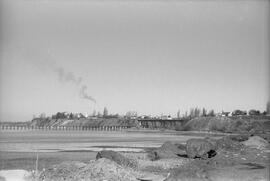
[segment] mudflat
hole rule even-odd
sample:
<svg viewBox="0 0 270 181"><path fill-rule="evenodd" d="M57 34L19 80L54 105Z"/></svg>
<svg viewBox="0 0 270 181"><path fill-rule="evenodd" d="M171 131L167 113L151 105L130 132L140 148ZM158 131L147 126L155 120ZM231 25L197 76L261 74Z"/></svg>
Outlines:
<svg viewBox="0 0 270 181"><path fill-rule="evenodd" d="M90 178L94 180L106 179L113 180L145 180L176 181L181 180L192 181L190 180L221 181L229 180L234 181L243 181L250 180L265 181L269 180L269 143L261 137L255 136L248 136L245 141L234 135L233 139L229 136L222 134L216 134L197 132L183 132L185 133L170 131L147 131L112 132L76 132L71 131L63 132L53 131L49 132L35 131L13 131L1 132L0 146L1 170L15 169L34 170L36 165L37 155L38 155L38 179L56 180L64 178L71 181L80 179L83 180ZM180 154L179 157L170 158L169 155L164 155L169 158L158 158L154 161L148 156L153 150L162 149L156 153L174 154L173 145L169 147L163 145L169 145L168 140L183 152L188 151L184 149L185 143L193 138L205 138L212 143L216 142L219 149L214 157L207 159L188 158L188 155L184 155ZM134 159L135 167L124 166L106 158L96 159L97 152L102 150L112 150L118 152L128 159ZM118 177L121 172L125 177ZM173 149L170 151L164 151L167 149Z"/></svg>
<svg viewBox="0 0 270 181"><path fill-rule="evenodd" d="M179 132L173 131L131 131L123 132L89 131L22 131L13 131L0 131L0 169L22 169L31 170L35 168L35 165L37 154L39 155L39 168L46 168L54 164L60 163L64 161L88 161L95 158L97 151L106 150L111 150L129 152L144 152L144 148L151 148L158 147L166 141L183 142L191 138L201 137L201 135L193 133L186 135L179 134Z"/></svg>

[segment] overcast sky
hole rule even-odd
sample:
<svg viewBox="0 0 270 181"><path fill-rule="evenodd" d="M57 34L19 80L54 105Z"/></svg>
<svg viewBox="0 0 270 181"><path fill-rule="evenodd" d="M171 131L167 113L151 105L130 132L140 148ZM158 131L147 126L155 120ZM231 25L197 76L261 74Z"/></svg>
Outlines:
<svg viewBox="0 0 270 181"><path fill-rule="evenodd" d="M98 1L72 0L19 0L15 1L0 0L0 77L0 121L26 121L43 112L49 115L58 111L64 111L90 113L95 109L101 111L105 105L111 113L118 113L123 114L131 109L141 114L150 114L154 115L167 114L176 115L178 108L183 113L191 108L196 106L211 109L229 111L236 109L248 110L252 108L264 111L269 95L269 0L240 0L236 1L196 0L163 1L159 0Z"/></svg>

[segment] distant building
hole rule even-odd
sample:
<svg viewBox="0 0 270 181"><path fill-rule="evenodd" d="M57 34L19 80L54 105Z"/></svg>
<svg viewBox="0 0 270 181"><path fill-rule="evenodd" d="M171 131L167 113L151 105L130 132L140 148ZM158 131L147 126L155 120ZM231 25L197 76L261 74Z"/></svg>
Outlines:
<svg viewBox="0 0 270 181"><path fill-rule="evenodd" d="M231 112L223 112L222 110L221 116L226 117L228 117L230 113Z"/></svg>
<svg viewBox="0 0 270 181"><path fill-rule="evenodd" d="M63 113L65 117L65 118L69 119L70 117L70 113L66 112L63 112Z"/></svg>
<svg viewBox="0 0 270 181"><path fill-rule="evenodd" d="M77 113L73 116L78 119L83 118L85 118L85 116L81 113Z"/></svg>
<svg viewBox="0 0 270 181"><path fill-rule="evenodd" d="M143 115L138 117L140 119L151 119L151 116Z"/></svg>
<svg viewBox="0 0 270 181"><path fill-rule="evenodd" d="M246 111L236 110L232 112L232 116L242 116L247 115L247 112Z"/></svg>
<svg viewBox="0 0 270 181"><path fill-rule="evenodd" d="M161 118L163 120L171 120L172 119L171 115L162 115Z"/></svg>
<svg viewBox="0 0 270 181"><path fill-rule="evenodd" d="M128 111L125 116L125 118L130 119L137 119L138 117L138 115L136 111Z"/></svg>
<svg viewBox="0 0 270 181"><path fill-rule="evenodd" d="M259 110L255 110L253 109L249 111L249 115L261 115L260 111Z"/></svg>

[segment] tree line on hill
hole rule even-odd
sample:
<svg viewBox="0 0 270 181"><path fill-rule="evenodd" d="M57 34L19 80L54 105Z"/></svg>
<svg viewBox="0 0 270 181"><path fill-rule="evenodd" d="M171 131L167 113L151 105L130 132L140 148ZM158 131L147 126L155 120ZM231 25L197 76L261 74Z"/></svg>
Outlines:
<svg viewBox="0 0 270 181"><path fill-rule="evenodd" d="M179 109L177 113L177 118L187 119L191 119L197 117L212 117L216 116L216 114L214 110L212 109L208 111L204 108L200 109L202 108L194 107L196 108L191 108L189 112L187 111L185 111L185 114L181 116L181 113Z"/></svg>
<svg viewBox="0 0 270 181"><path fill-rule="evenodd" d="M179 109L177 113L177 118L180 119L192 119L198 117L206 117L223 116L242 116L246 115L255 116L266 115L270 113L270 112L266 111L261 112L258 110L252 109L247 112L248 111L238 110L240 109L235 110L232 112L226 112L222 111L221 113L214 113L216 112L212 109L208 111L204 108L200 109L202 108L194 107L196 108L191 108L189 112L187 110L184 115L181 116L181 113Z"/></svg>
<svg viewBox="0 0 270 181"><path fill-rule="evenodd" d="M170 116L151 117L153 116L138 116L138 113L135 111L128 111L125 115L113 114L109 114L108 108L104 106L103 113L98 112L97 113L95 109L92 114L88 115L85 115L81 113L58 112L50 117L46 117L45 113L40 114L38 117L34 116L32 117L35 118L39 118L46 119L44 118L61 119L70 119L91 118L117 118L134 119L138 118L141 119L145 118L145 117L149 119L153 118L156 119L163 119L163 117L167 117L169 119L173 118L169 115ZM188 111L187 112L186 110L184 114L181 114L180 110L177 111L177 115L176 118L178 119L182 119L189 120L198 117L205 117L226 116L245 116L243 115L257 116L270 114L270 102L268 102L266 111L262 112L258 110L252 109L247 112L242 110L237 109L232 112L226 112L222 111L221 113L217 113L212 109L208 111L206 108L200 108L196 107L192 108Z"/></svg>
<svg viewBox="0 0 270 181"><path fill-rule="evenodd" d="M128 119L133 118L138 116L137 112L135 111L128 111L125 115L121 116L118 114L109 114L107 107L104 107L103 112L103 113L98 112L95 110L90 114L89 115L80 113L64 112L58 112L50 117L46 116L46 114L44 113L42 113L38 116L33 115L33 119L37 118L46 119L73 119L96 118L107 118L105 119L114 118L126 118Z"/></svg>

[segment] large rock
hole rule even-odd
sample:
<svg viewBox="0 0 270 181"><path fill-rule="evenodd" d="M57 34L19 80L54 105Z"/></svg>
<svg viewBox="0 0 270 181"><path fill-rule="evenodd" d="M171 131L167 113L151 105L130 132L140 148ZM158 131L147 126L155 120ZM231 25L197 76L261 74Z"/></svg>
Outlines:
<svg viewBox="0 0 270 181"><path fill-rule="evenodd" d="M137 167L137 162L135 160L128 158L121 154L117 152L108 150L105 150L98 152L96 156L96 159L105 158L109 159L115 162L120 165L135 168Z"/></svg>
<svg viewBox="0 0 270 181"><path fill-rule="evenodd" d="M166 158L176 158L180 156L186 155L186 153L184 149L182 148L186 147L180 144L176 144L178 145L171 143L173 142L167 141L160 147L150 152L148 155L149 156L151 160L156 160Z"/></svg>
<svg viewBox="0 0 270 181"><path fill-rule="evenodd" d="M270 134L268 133L255 133L251 135L254 136L258 136L264 139L269 143L270 143Z"/></svg>
<svg viewBox="0 0 270 181"><path fill-rule="evenodd" d="M241 142L245 141L249 139L250 135L246 134L240 134L238 135L232 135L228 136L231 140Z"/></svg>
<svg viewBox="0 0 270 181"><path fill-rule="evenodd" d="M215 151L215 145L212 144L212 143L205 139L191 139L187 141L186 146L186 152L189 158L210 158L214 156L215 156L216 152Z"/></svg>
<svg viewBox="0 0 270 181"><path fill-rule="evenodd" d="M268 148L269 146L268 140L267 142L265 139L264 139L258 136L253 136L251 137L246 141L243 142L244 145L247 146L263 150L264 149Z"/></svg>
<svg viewBox="0 0 270 181"><path fill-rule="evenodd" d="M241 142L232 140L230 136L226 136L216 141L216 146L218 150L233 151L239 151L243 148L243 144Z"/></svg>

